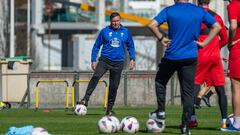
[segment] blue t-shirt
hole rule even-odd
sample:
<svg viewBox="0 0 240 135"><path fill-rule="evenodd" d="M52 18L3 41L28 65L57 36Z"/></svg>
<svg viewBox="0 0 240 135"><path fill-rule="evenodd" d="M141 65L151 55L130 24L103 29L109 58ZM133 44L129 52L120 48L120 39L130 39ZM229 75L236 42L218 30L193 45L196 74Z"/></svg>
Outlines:
<svg viewBox="0 0 240 135"><path fill-rule="evenodd" d="M126 46L129 53L130 59L131 60L135 60L135 49L133 40L131 35L127 28L126 28L121 25L119 29L112 29L112 27L110 26L108 26L102 29L99 34L94 45L92 49L92 53L91 60L92 62L96 61L97 55L99 51L101 46L102 46L101 52L101 56L102 56L111 60L112 61L124 61L125 57L125 48Z"/></svg>
<svg viewBox="0 0 240 135"><path fill-rule="evenodd" d="M197 56L197 44L194 42L198 40L198 39L201 27L201 23L205 23L208 27L210 27L216 22L214 18L206 11L202 8L190 3L178 2L177 3L162 10L154 19L157 21L159 25L165 22L167 22L169 30L169 37L171 40L170 46L166 49L165 53L164 58L172 60L178 60L190 58L196 58Z"/></svg>

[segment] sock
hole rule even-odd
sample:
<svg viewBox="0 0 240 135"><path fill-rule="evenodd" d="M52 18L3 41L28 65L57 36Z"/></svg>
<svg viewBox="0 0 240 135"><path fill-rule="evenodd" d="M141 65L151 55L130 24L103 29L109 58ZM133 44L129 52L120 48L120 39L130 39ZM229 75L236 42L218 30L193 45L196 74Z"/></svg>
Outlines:
<svg viewBox="0 0 240 135"><path fill-rule="evenodd" d="M165 116L165 112L158 112L158 115Z"/></svg>
<svg viewBox="0 0 240 135"><path fill-rule="evenodd" d="M196 115L192 115L191 117L191 121L196 121Z"/></svg>
<svg viewBox="0 0 240 135"><path fill-rule="evenodd" d="M195 116L195 109L194 107L191 115L191 116Z"/></svg>
<svg viewBox="0 0 240 135"><path fill-rule="evenodd" d="M165 112L158 112L158 119L160 119L164 121L165 119Z"/></svg>
<svg viewBox="0 0 240 135"><path fill-rule="evenodd" d="M205 96L205 97L210 98L213 94L212 90L211 92L210 90Z"/></svg>
<svg viewBox="0 0 240 135"><path fill-rule="evenodd" d="M223 120L222 118L222 123L226 123L226 119L227 120L225 117Z"/></svg>
<svg viewBox="0 0 240 135"><path fill-rule="evenodd" d="M234 120L233 126L236 128L240 128L240 117L236 117L235 115Z"/></svg>

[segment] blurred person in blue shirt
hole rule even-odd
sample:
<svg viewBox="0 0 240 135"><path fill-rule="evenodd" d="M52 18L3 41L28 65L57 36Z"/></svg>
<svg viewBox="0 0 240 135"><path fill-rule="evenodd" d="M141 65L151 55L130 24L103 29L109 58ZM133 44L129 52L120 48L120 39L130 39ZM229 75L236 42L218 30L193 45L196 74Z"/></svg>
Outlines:
<svg viewBox="0 0 240 135"><path fill-rule="evenodd" d="M155 84L157 100L158 107L156 111L149 113L149 117L162 124L165 125L165 111L166 89L166 85L168 81L174 73L176 71L177 71L181 89L181 96L183 107L182 120L182 124L181 133L185 135L191 134L189 130L189 126L188 124L190 120L194 104L194 81L196 69L198 53L198 48L206 46L218 33L220 31L221 27L216 21L208 12L201 8L189 2L189 0L175 0L175 4L171 6L165 8L147 25L161 43L166 48L164 56L161 61L155 80ZM202 42L197 41L200 33L201 23L207 24L206 25L211 28L210 32L207 38ZM165 21L168 25L168 37L164 36L164 34L159 31L159 25L165 23Z"/></svg>

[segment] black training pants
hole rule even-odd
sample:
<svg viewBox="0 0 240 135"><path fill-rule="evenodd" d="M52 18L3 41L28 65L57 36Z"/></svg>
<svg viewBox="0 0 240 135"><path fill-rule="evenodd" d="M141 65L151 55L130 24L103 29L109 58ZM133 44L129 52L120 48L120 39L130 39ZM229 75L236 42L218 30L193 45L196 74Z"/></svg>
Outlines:
<svg viewBox="0 0 240 135"><path fill-rule="evenodd" d="M176 71L177 71L181 89L181 97L183 104L182 124L187 125L192 113L194 102L194 81L196 69L197 62L197 58L193 58L180 60L172 60L164 59L164 57L159 65L159 69L156 76L155 83L158 107L158 111L163 111L165 112L166 89L166 85L168 81L174 73Z"/></svg>
<svg viewBox="0 0 240 135"><path fill-rule="evenodd" d="M123 62L121 63L115 64L113 61L112 63L106 62L102 60L100 60L97 65L96 69L89 83L85 94L84 99L88 101L92 93L96 87L100 79L104 74L105 73L109 70L110 73L109 78L109 90L108 101L107 110L110 111L111 111L115 101L117 93L117 90L120 82L122 70L123 70Z"/></svg>

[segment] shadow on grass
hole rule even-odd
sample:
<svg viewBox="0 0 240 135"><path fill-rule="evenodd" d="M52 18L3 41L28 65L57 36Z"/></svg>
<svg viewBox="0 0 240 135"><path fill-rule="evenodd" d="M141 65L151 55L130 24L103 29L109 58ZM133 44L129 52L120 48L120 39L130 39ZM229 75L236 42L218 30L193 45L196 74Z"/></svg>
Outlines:
<svg viewBox="0 0 240 135"><path fill-rule="evenodd" d="M144 133L148 133L147 130L139 130L138 132Z"/></svg>
<svg viewBox="0 0 240 135"><path fill-rule="evenodd" d="M180 134L180 129L179 132L169 131L164 130L164 132L162 133L167 134ZM140 130L137 132L144 133L151 133L146 130L148 129L144 130ZM168 125L167 129L169 127ZM170 128L171 128L171 127L170 126Z"/></svg>
<svg viewBox="0 0 240 135"><path fill-rule="evenodd" d="M212 127L198 127L196 128L192 128L189 130L212 130L216 131L219 129ZM166 126L166 128L179 129L179 130L181 129L177 126Z"/></svg>
<svg viewBox="0 0 240 135"><path fill-rule="evenodd" d="M221 130L216 128L210 127L198 127L190 130L203 130L210 131L208 130L213 131L219 131Z"/></svg>
<svg viewBox="0 0 240 135"><path fill-rule="evenodd" d="M104 114L96 113L93 113L85 115L86 116L99 116ZM68 115L77 115L73 113L67 113L69 114L65 114Z"/></svg>

